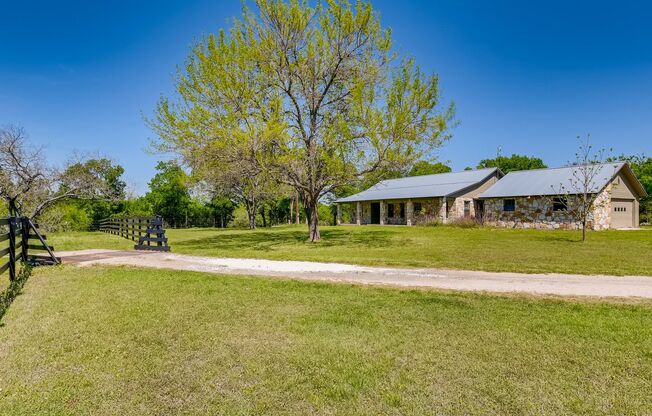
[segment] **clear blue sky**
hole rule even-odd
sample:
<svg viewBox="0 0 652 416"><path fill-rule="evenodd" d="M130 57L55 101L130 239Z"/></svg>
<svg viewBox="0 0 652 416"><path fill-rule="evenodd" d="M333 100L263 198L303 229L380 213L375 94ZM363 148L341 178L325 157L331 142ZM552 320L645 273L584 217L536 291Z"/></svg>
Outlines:
<svg viewBox="0 0 652 416"><path fill-rule="evenodd" d="M540 156L551 166L564 164L573 158L576 135L591 133L596 147L614 147L614 153L652 153L652 7L644 2L520 2L413 1L373 0L384 25L392 28L398 51L414 57L424 69L439 73L445 99L455 101L460 125L453 131L454 137L440 152L440 159L451 162L454 170L476 165L480 159L494 156L499 145L504 154L518 153ZM0 29L0 124L14 123L25 126L34 142L46 145L51 161L61 163L74 151L95 152L112 157L126 168L126 178L137 192L144 193L158 157L144 152L153 133L144 125L143 117L151 114L159 96L172 94L173 76L178 64L182 64L194 39L228 25L230 17L240 15L240 1L132 1L95 2L62 0L58 1L3 2Z"/></svg>

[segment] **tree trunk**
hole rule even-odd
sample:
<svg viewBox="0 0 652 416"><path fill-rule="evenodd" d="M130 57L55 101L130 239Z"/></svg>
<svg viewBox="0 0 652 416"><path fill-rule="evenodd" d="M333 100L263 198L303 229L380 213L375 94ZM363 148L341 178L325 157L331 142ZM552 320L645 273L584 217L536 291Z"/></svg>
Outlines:
<svg viewBox="0 0 652 416"><path fill-rule="evenodd" d="M295 222L298 226L300 223L300 216L299 201L299 197L298 192L295 196L295 202L296 212L295 211L296 220Z"/></svg>
<svg viewBox="0 0 652 416"><path fill-rule="evenodd" d="M306 218L309 228L309 240L312 242L316 242L320 241L320 234L318 222L318 198L305 197L304 206L306 214Z"/></svg>
<svg viewBox="0 0 652 416"><path fill-rule="evenodd" d="M261 214L263 223L263 227L266 228L267 226L267 222L265 212L265 208L264 204L261 208Z"/></svg>
<svg viewBox="0 0 652 416"><path fill-rule="evenodd" d="M249 219L249 227L252 231L256 229L256 226L257 204L253 202L246 202L246 207Z"/></svg>
<svg viewBox="0 0 652 416"><path fill-rule="evenodd" d="M583 219L582 224L582 241L585 242L586 240L586 219Z"/></svg>

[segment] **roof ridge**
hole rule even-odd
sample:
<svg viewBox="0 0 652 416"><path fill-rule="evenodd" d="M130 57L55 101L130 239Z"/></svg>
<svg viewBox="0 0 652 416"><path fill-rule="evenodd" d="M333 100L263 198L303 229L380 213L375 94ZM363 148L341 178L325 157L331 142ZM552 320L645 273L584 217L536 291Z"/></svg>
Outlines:
<svg viewBox="0 0 652 416"><path fill-rule="evenodd" d="M511 172L479 195L478 198L498 198L522 196L547 195L553 195L561 193L568 193L575 194L580 193L576 187L568 188L563 192L559 187L565 187L568 181L572 182L577 173L582 166L591 166L595 173L591 179L590 193L599 193L626 164L621 162L604 162L602 163L592 163L581 165L574 165L554 168L536 169Z"/></svg>
<svg viewBox="0 0 652 416"><path fill-rule="evenodd" d="M561 166L550 168L523 169L521 170L511 171L504 175L506 176L512 173L529 172L535 171L552 170L567 169L584 166L589 166L594 165L598 166L611 165L621 165L627 162L623 161L619 161L615 162L611 162L591 163L576 165Z"/></svg>
<svg viewBox="0 0 652 416"><path fill-rule="evenodd" d="M378 184L384 182L410 179L423 177L430 176L447 175L464 173L471 172L479 172L487 170L495 170L499 169L495 167L493 168L488 168L476 169L446 172L431 174L422 175L408 176L397 178L390 178L381 180Z"/></svg>
<svg viewBox="0 0 652 416"><path fill-rule="evenodd" d="M402 189L418 187L433 186L449 185L460 184L471 183L475 183L478 181L474 181L468 180L467 181L449 182L448 182L433 184L427 185L429 184L422 184L406 186L401 186L390 188L391 189ZM368 188L368 190L375 188L383 182L381 182L371 187L373 188Z"/></svg>

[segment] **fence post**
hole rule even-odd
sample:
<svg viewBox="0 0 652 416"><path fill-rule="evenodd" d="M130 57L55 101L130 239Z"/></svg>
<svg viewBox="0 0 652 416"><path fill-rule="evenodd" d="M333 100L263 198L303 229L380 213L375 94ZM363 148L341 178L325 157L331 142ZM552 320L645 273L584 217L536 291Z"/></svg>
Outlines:
<svg viewBox="0 0 652 416"><path fill-rule="evenodd" d="M21 224L22 238L22 247L21 245L22 253L22 259L25 264L28 260L28 252L29 236L30 230L29 219L26 217L20 217Z"/></svg>
<svg viewBox="0 0 652 416"><path fill-rule="evenodd" d="M16 229L16 217L10 217L9 220L9 275L10 281L14 281L16 277L16 249L15 245Z"/></svg>

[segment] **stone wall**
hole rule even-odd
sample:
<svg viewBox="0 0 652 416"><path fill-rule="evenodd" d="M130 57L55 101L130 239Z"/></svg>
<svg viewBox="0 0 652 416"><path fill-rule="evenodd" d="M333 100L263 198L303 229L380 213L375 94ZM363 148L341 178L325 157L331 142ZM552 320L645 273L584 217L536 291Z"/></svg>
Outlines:
<svg viewBox="0 0 652 416"><path fill-rule="evenodd" d="M413 204L421 204L421 210L414 209L414 218L413 225L423 225L438 222L444 222L441 216L442 198L433 198L429 199L412 199Z"/></svg>
<svg viewBox="0 0 652 416"><path fill-rule="evenodd" d="M484 224L493 226L513 228L558 229L581 229L582 225L573 212L573 208L578 206L577 200L572 199L577 197L569 196L568 204L569 210L565 211L553 211L553 202L552 197L531 197L495 198L484 200ZM610 222L610 200L608 190L604 190L596 199L594 211L589 215L587 226L588 229L600 230L609 228ZM515 210L511 212L503 211L504 199L515 199Z"/></svg>
<svg viewBox="0 0 652 416"><path fill-rule="evenodd" d="M464 218L464 200L470 201L470 214L471 218L475 218L475 204L472 198L448 198L446 206L447 211L444 210L443 199L439 198L429 198L383 201L383 206L381 209L381 216L384 208L385 215L384 222L389 225L406 225L411 217L410 225L421 225L430 224L438 222L443 223L454 221L458 219ZM371 202L361 202L361 225L371 224ZM348 219L349 224L356 224L356 203L351 203L348 209L352 214ZM394 215L390 217L389 214L388 204L394 204ZM400 204L404 204L404 216L400 217ZM415 205L421 204L421 209L417 210Z"/></svg>
<svg viewBox="0 0 652 416"><path fill-rule="evenodd" d="M386 211L387 215L386 219L386 223L392 225L406 225L407 216L407 212L406 207L408 201L406 200L404 201L392 201L386 203ZM390 212L389 208L389 204L393 204L393 216L390 217L389 212ZM403 204L403 211L404 215L401 218L401 204Z"/></svg>
<svg viewBox="0 0 652 416"><path fill-rule="evenodd" d="M594 230L602 230L610 228L611 216L611 196L610 192L611 184L596 198L593 218L594 216Z"/></svg>
<svg viewBox="0 0 652 416"><path fill-rule="evenodd" d="M468 201L470 210L469 218L475 218L476 215L475 204L472 198L463 198L459 197L461 198L449 199L449 214L448 212L449 221L453 221L464 218L464 205L465 201Z"/></svg>

